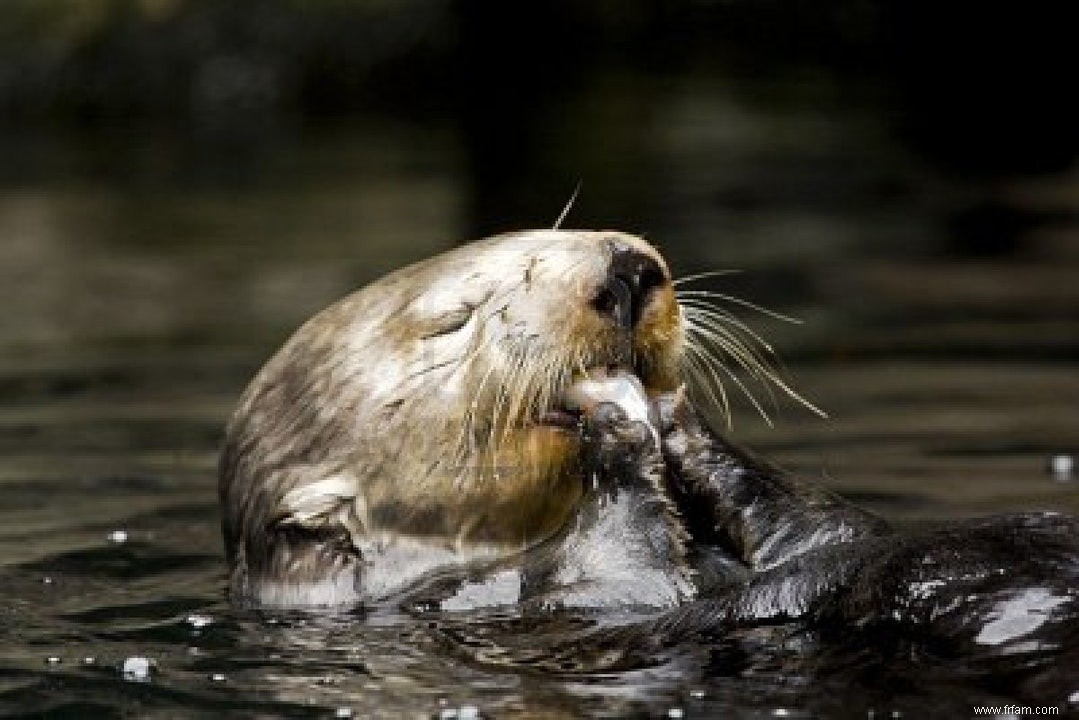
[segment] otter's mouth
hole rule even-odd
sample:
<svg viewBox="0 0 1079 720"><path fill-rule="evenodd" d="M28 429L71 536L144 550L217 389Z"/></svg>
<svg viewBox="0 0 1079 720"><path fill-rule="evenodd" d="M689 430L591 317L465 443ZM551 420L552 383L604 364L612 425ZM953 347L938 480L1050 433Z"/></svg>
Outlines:
<svg viewBox="0 0 1079 720"><path fill-rule="evenodd" d="M600 403L612 403L621 408L628 419L653 424L654 420L652 407L645 389L638 376L625 368L600 366L592 369L569 385L563 393L559 405L540 414L536 421L536 425L571 431L580 431L585 416L590 415Z"/></svg>
<svg viewBox="0 0 1079 720"><path fill-rule="evenodd" d="M535 425L569 431L577 431L581 427L582 419L581 411L567 407L559 407L557 408L548 410L540 414L536 420Z"/></svg>

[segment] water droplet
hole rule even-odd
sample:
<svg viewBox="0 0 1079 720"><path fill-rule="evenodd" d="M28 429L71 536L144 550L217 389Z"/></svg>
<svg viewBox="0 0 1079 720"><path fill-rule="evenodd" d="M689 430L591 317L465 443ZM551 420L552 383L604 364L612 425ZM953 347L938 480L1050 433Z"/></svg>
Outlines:
<svg viewBox="0 0 1079 720"><path fill-rule="evenodd" d="M61 664L62 661L60 657L56 656L48 656L45 661L47 665L53 666Z"/></svg>
<svg viewBox="0 0 1079 720"><path fill-rule="evenodd" d="M353 712L351 708L347 707L337 707L334 713L334 717L339 718L350 718L353 716Z"/></svg>
<svg viewBox="0 0 1079 720"><path fill-rule="evenodd" d="M212 616L205 614L194 613L189 615L185 618L185 622L193 628L197 630L205 628L213 624L214 620Z"/></svg>
<svg viewBox="0 0 1079 720"><path fill-rule="evenodd" d="M87 656L82 659L82 664L85 666L92 666L96 664L96 658L91 656Z"/></svg>
<svg viewBox="0 0 1079 720"><path fill-rule="evenodd" d="M1048 470L1056 479L1062 481L1070 479L1075 468L1075 460L1072 455L1061 453L1050 456L1048 463Z"/></svg>
<svg viewBox="0 0 1079 720"><path fill-rule="evenodd" d="M122 674L125 680L137 682L149 682L154 669L154 662L149 658L141 656L132 656L125 659L122 666Z"/></svg>
<svg viewBox="0 0 1079 720"><path fill-rule="evenodd" d="M684 717L684 712L682 708L677 707L673 707L668 709L667 713L667 717L673 720L679 720Z"/></svg>
<svg viewBox="0 0 1079 720"><path fill-rule="evenodd" d="M1068 701L1073 704L1079 704L1079 689L1070 695Z"/></svg>
<svg viewBox="0 0 1079 720"><path fill-rule="evenodd" d="M480 716L479 709L473 705L463 705L459 708L457 716L459 720L477 720Z"/></svg>
<svg viewBox="0 0 1079 720"><path fill-rule="evenodd" d="M700 700L705 698L705 694L704 690L698 689L690 691L690 696L694 699Z"/></svg>
<svg viewBox="0 0 1079 720"><path fill-rule="evenodd" d="M791 711L786 708L776 708L772 710L772 715L776 717L788 717L791 715Z"/></svg>
<svg viewBox="0 0 1079 720"><path fill-rule="evenodd" d="M122 529L118 529L110 532L106 538L111 542L117 544L122 544L128 541L128 532Z"/></svg>
<svg viewBox="0 0 1079 720"><path fill-rule="evenodd" d="M226 675L222 673L214 673L210 675L210 680L216 683L225 682L227 679Z"/></svg>
<svg viewBox="0 0 1079 720"><path fill-rule="evenodd" d="M42 579L42 583L45 585L51 585L54 583L54 579L50 576L44 576Z"/></svg>

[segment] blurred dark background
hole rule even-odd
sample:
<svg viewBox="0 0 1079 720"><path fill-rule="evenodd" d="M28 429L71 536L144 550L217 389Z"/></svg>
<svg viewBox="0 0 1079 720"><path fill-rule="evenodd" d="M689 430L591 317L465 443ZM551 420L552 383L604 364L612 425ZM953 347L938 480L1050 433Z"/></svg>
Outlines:
<svg viewBox="0 0 1079 720"><path fill-rule="evenodd" d="M1039 230L1076 220L1075 181L1031 188L1029 178L1073 176L1079 141L1079 104L1072 102L1075 66L1066 8L1049 1L987 5L896 0L839 0L821 3L725 0L511 3L470 0L9 0L0 6L0 183L10 191L48 185L105 192L135 218L103 240L108 243L199 245L219 228L223 247L262 221L280 228L277 202L246 209L261 216L252 227L232 202L216 219L228 227L154 228L156 201L195 221L175 198L186 192L211 203L228 195L308 194L316 205L293 208L281 243L325 245L342 258L362 259L368 245L384 258L386 226L366 227L372 213L328 220L313 182L326 184L331 216L347 205L375 204L386 222L416 242L441 242L552 222L579 180L585 188L569 224L622 227L677 246L718 248L712 253L689 252L692 265L738 260L748 236L764 255L781 228L746 227L749 220L795 214L778 249L902 245L901 252L986 257L1038 251ZM825 214L846 226L818 240L811 228ZM405 228L433 212L432 225ZM864 217L899 208L895 218ZM897 231L895 222L929 224Z"/></svg>
<svg viewBox="0 0 1079 720"><path fill-rule="evenodd" d="M612 227L644 234L660 246L678 273L740 267L712 286L800 316L806 324L788 325L746 315L778 348L805 392L834 415L823 425L789 402L777 402L788 436L751 422L737 428L792 461L817 469L833 432L838 465L872 477L889 461L935 467L940 458L999 451L1018 465L988 456L987 467L1040 469L1050 453L1073 444L1079 335L1079 146L1073 29L1066 6L1047 2L984 4L914 0L697 0L516 3L452 0L8 0L0 5L0 336L0 381L12 406L69 422L75 408L89 419L78 431L32 422L9 442L66 458L78 447L106 454L182 448L209 471L224 417L251 373L298 323L332 300L395 267L489 232L552 225L579 181L583 188L565 226ZM124 431L120 418L134 403L143 422ZM197 430L177 428L176 414L198 417Z"/></svg>
<svg viewBox="0 0 1079 720"><path fill-rule="evenodd" d="M1071 101L1075 66L1068 9L1048 2L986 4L889 0L835 0L819 3L748 0L504 3L461 0L9 0L0 7L0 117L4 130L2 176L8 183L63 173L121 182L243 185L273 176L275 155L316 131L362 119L423 126L446 134L462 173L465 235L548 222L579 178L587 184L578 218L635 227L651 225L669 191L658 175L669 150L660 143L691 144L690 128L676 126L678 107L690 102L758 106L777 115L816 110L822 121L841 122L855 112L874 114L868 123L914 160L930 163L943 174L974 184L1069 169L1079 149L1079 105ZM1029 210L987 195L951 217L948 236L954 250L989 254L1013 250L1031 219ZM760 192L747 177L740 187L707 187L708 176L696 182L718 209L744 210ZM718 107L697 110L690 122L738 122ZM92 157L57 157L61 141L72 142ZM881 177L882 197L908 190ZM771 136L756 142L789 143L790 128ZM819 187L816 202L843 200Z"/></svg>
<svg viewBox="0 0 1079 720"><path fill-rule="evenodd" d="M565 227L611 227L645 235L663 250L676 273L743 269L693 286L734 294L804 319L800 326L727 304L778 348L796 388L831 414L822 420L787 398L753 387L776 424L769 428L744 400L735 407L734 435L769 458L901 523L1037 508L1079 513L1074 457L1079 450L1079 184L1075 25L1067 2L980 3L916 0L639 0L524 3L469 0L2 0L0 12L0 577L8 595L2 616L0 712L54 716L240 714L323 718L344 703L364 717L446 716L445 702L477 704L485 716L631 716L619 698L666 692L634 673L577 682L477 668L395 626L361 623L293 640L229 607L224 597L215 467L223 424L251 375L297 325L328 303L388 270L490 232L552 225L580 181L582 189ZM944 681L887 682L907 705L852 688L847 657L835 683L795 677L768 649L740 678L718 668L710 716L767 716L825 707L824 714L939 715L941 706L968 713L973 700ZM159 670L148 683L128 683L117 670L128 656L153 657ZM646 715L689 701L680 690Z"/></svg>

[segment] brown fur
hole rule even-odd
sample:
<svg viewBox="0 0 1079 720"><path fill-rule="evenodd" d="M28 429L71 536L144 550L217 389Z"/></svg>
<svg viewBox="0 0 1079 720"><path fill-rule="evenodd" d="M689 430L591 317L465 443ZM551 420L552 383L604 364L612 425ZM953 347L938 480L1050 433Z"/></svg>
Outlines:
<svg viewBox="0 0 1079 720"><path fill-rule="evenodd" d="M219 472L224 532L234 595L274 605L349 602L391 591L411 577L446 564L513 555L563 528L583 496L579 438L573 432L537 424L538 415L556 405L566 383L587 367L632 360L645 385L661 390L676 387L684 329L664 261L644 240L615 232L535 231L490 238L401 269L330 306L303 325L267 363L245 391L227 428ZM647 293L634 328L621 327L594 307L596 295L607 281L612 256L616 253L637 253L662 269L662 283Z"/></svg>

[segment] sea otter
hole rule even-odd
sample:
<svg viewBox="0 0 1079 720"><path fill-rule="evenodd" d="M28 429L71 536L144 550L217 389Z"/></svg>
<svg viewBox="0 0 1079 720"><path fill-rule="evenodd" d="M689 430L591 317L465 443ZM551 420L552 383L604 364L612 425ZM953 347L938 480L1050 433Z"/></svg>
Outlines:
<svg viewBox="0 0 1079 720"><path fill-rule="evenodd" d="M733 318L694 314L693 301L679 302L665 259L643 239L617 232L542 230L503 235L463 246L393 273L329 307L302 326L252 380L228 425L220 466L220 490L232 598L265 606L345 605L394 600L455 570L454 592L469 598L469 577L485 589L478 601L549 607L647 606L663 610L649 630L635 629L622 645L663 644L691 633L794 619L843 634L873 632L878 640L917 637L975 658L1049 648L1074 670L1079 642L1079 521L1051 513L1012 515L916 531L900 531L821 487L793 477L729 443L701 418L700 403L724 400L722 387L707 386L712 371L733 360L760 374L763 367ZM729 353L719 359L702 338Z"/></svg>
<svg viewBox="0 0 1079 720"><path fill-rule="evenodd" d="M665 261L646 241L623 233L550 230L503 235L464 246L390 274L317 314L295 333L250 383L228 425L219 469L223 523L232 597L265 605L345 604L390 597L437 569L509 559L557 533L577 510L586 489L578 419L564 407L564 391L592 368L627 366L653 393L674 390L684 374L685 325Z"/></svg>

